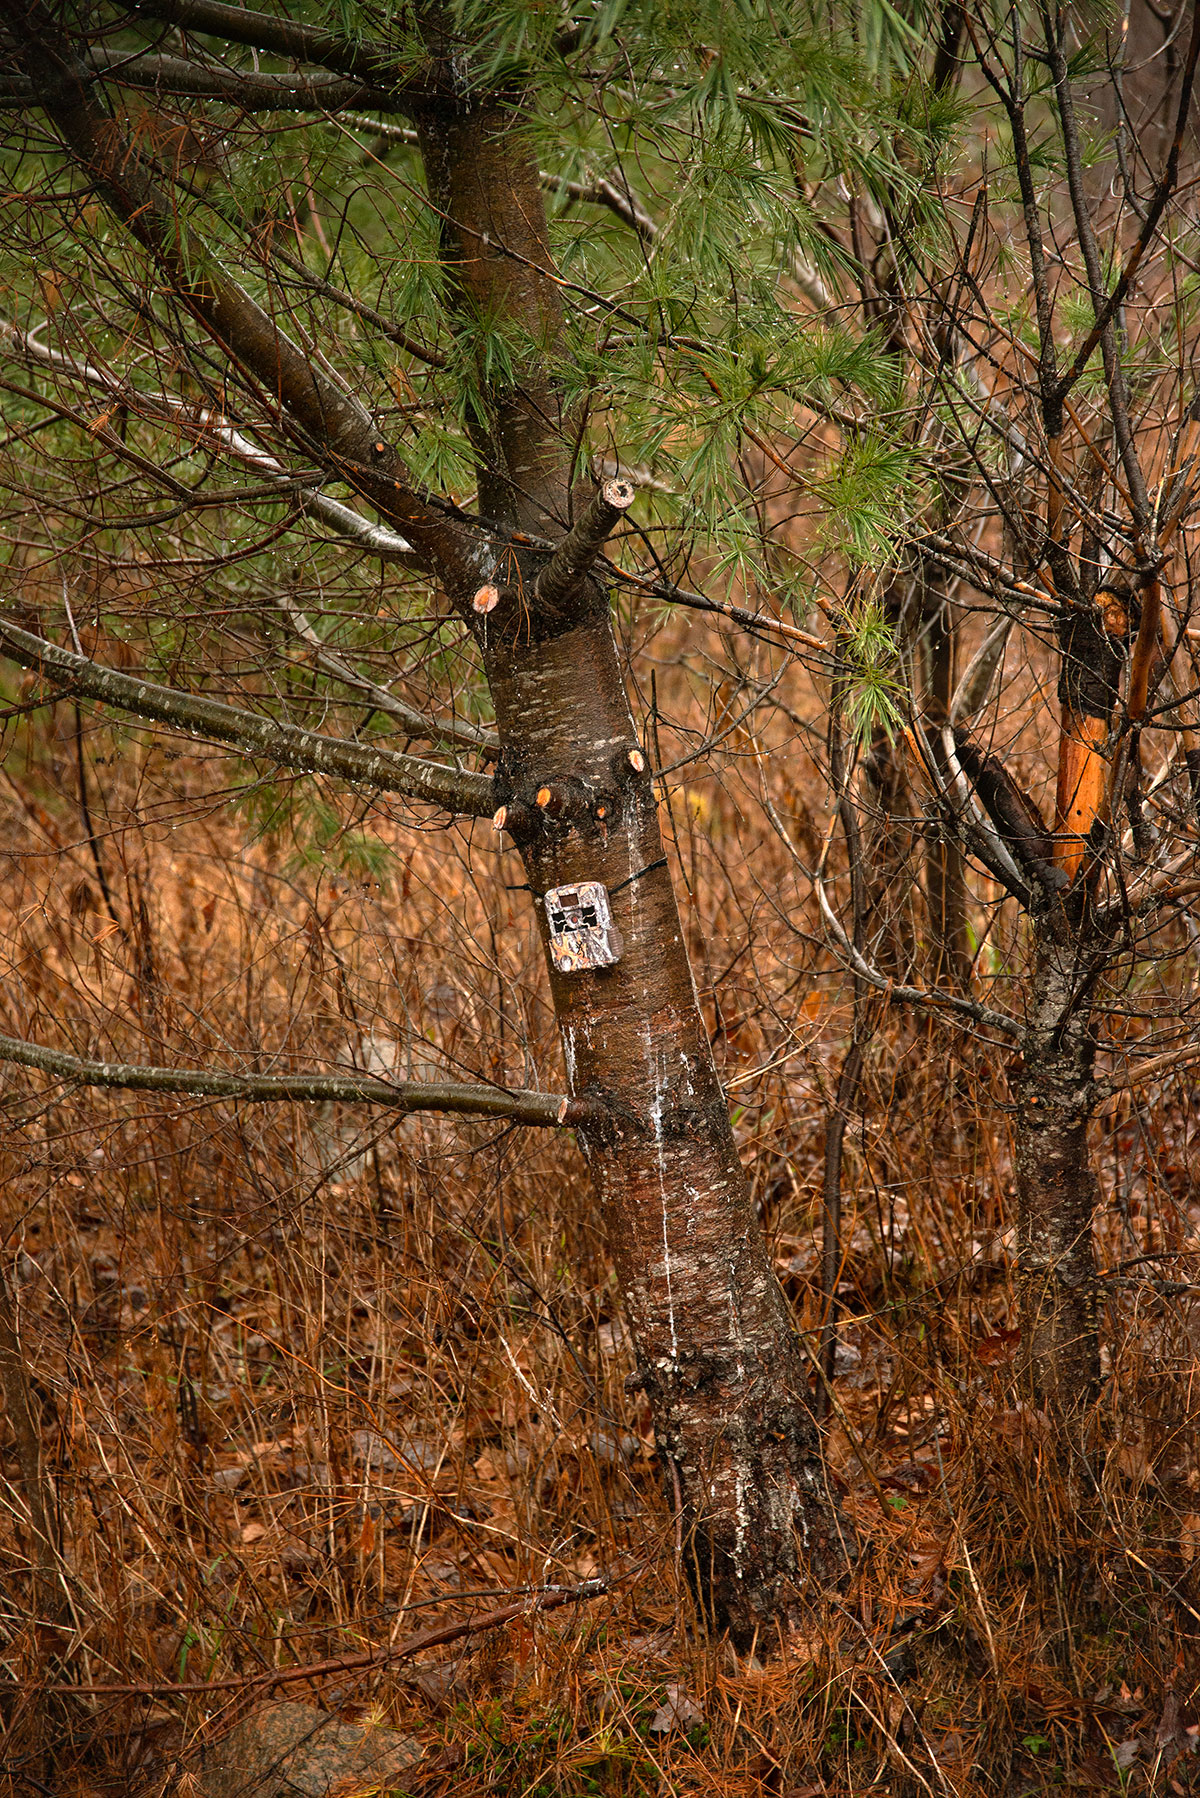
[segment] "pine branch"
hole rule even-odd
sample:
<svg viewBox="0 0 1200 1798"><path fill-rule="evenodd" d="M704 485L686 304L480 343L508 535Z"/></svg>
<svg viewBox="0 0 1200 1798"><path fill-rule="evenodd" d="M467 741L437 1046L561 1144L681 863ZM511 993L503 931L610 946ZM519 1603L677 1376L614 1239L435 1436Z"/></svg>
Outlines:
<svg viewBox="0 0 1200 1798"><path fill-rule="evenodd" d="M19 664L69 686L74 693L114 708L195 736L228 745L247 757L261 756L282 767L327 775L434 805L455 815L490 816L495 807L491 778L394 752L328 736L200 696L164 687L104 666L24 630L0 615L0 649Z"/></svg>
<svg viewBox="0 0 1200 1798"><path fill-rule="evenodd" d="M470 590L477 577L474 565L477 538L458 521L450 519L410 485L403 461L381 436L369 411L348 388L326 374L227 271L205 242L181 218L172 198L120 126L104 109L89 70L78 50L63 38L43 0L0 0L0 12L15 40L23 70L65 146L96 184L109 208L152 257L172 290L212 337L282 409L294 434L329 470L365 496L402 531L427 569L454 591ZM234 7L207 7L200 7L236 19L242 16Z"/></svg>
<svg viewBox="0 0 1200 1798"><path fill-rule="evenodd" d="M322 28L213 0L137 0L135 14L169 23L181 29L208 34L295 61L313 63L344 75L349 75L395 95L421 92L419 85L413 83L413 61L397 59L384 45L349 38Z"/></svg>
<svg viewBox="0 0 1200 1798"><path fill-rule="evenodd" d="M413 547L407 540L368 519L299 478L221 414L207 407L191 405L163 392L145 392L99 368L44 345L34 335L9 324L0 324L0 341L7 340L25 361L37 363L105 393L116 403L142 417L152 419L168 418L192 434L202 447L226 454L266 477L294 496L302 511L321 520L336 536L352 541L384 561L400 561L411 565L414 559Z"/></svg>
<svg viewBox="0 0 1200 1798"><path fill-rule="evenodd" d="M92 52L89 61L97 73L121 86L174 97L200 98L236 106L243 111L338 113L348 107L369 106L378 111L407 110L405 99L352 78L330 74L307 76L262 73L211 67L179 57L164 55L130 56L116 52ZM36 90L28 79L11 75L0 81L0 108L8 109L39 103Z"/></svg>
<svg viewBox="0 0 1200 1798"><path fill-rule="evenodd" d="M603 205L632 229L649 245L659 236L659 228L627 185L620 187L602 175L589 182L572 180L541 168L538 178L541 185L547 192L562 193L576 203ZM357 129L374 132L384 142L400 142L414 147L420 142L417 130L350 114L343 114L343 122Z"/></svg>
<svg viewBox="0 0 1200 1798"><path fill-rule="evenodd" d="M482 1084L393 1082L358 1074L269 1076L241 1075L226 1071L176 1069L87 1059L0 1034L0 1062L37 1069L76 1086L228 1098L251 1103L298 1102L376 1104L407 1113L431 1112L499 1119L535 1126L574 1126L585 1122L595 1109L587 1102L561 1095L486 1086Z"/></svg>
<svg viewBox="0 0 1200 1798"><path fill-rule="evenodd" d="M135 13L190 30L224 38L295 61L313 63L381 87L397 98L404 93L413 101L430 94L435 77L421 80L411 59L398 59L386 46L340 35L331 31L214 0L135 0ZM555 37L555 48L564 57L579 45L582 33L580 25L568 24Z"/></svg>

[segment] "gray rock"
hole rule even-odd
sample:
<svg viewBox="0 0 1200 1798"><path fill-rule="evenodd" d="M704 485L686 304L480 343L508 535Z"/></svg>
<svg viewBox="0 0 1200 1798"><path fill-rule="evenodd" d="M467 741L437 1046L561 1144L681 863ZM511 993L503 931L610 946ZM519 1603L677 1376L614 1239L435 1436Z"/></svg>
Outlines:
<svg viewBox="0 0 1200 1798"><path fill-rule="evenodd" d="M399 1783L421 1757L420 1744L392 1728L347 1723L306 1703L282 1702L257 1708L228 1734L205 1750L199 1784L203 1798L365 1798Z"/></svg>

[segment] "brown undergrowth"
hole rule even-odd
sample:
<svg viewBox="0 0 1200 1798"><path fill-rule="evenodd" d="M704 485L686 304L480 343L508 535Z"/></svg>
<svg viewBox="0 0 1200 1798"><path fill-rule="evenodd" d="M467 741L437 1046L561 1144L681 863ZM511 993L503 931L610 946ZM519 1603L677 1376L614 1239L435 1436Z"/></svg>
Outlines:
<svg viewBox="0 0 1200 1798"><path fill-rule="evenodd" d="M860 1546L849 1587L743 1658L707 1633L681 1572L686 1556L656 1464L585 1172L570 1138L378 1114L72 1091L11 1068L4 1075L4 1238L57 1545L60 1605L37 1612L22 1468L4 1421L0 1672L6 1774L14 1792L187 1792L207 1743L274 1694L401 1726L425 1751L406 1788L415 1794L918 1794L1190 1790L1195 1783L1200 1468L1192 1425L1200 1187L1187 1075L1150 1104L1111 1100L1096 1143L1103 1178L1107 1385L1086 1455L1072 1463L1015 1388L1009 1140L1004 1083L988 1051L881 1009L847 1146L838 1365L828 1429L829 1464ZM498 891L490 843L410 832L376 811L365 850L349 803L329 796L337 828L318 844L282 824L257 834L228 805L229 764L89 727L83 751L105 798L95 854L79 821L70 707L57 708L55 733L21 726L5 792L5 1030L98 1057L271 1071L344 1066L562 1087L525 894ZM824 834L823 799L804 725L817 703L797 672L789 738L734 736L721 780L705 765L672 779L666 824L704 1001L779 1273L816 1351L823 1121L849 1014L792 869L753 803L761 778L800 842ZM417 1631L462 1622L547 1589L580 1588L572 1602L389 1659ZM667 669L683 754L708 705L679 655Z"/></svg>

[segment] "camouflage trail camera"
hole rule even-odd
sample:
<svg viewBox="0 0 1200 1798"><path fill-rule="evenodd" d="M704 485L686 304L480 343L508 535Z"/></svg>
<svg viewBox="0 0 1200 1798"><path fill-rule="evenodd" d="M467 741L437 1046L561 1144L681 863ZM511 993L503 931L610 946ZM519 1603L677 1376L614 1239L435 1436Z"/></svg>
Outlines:
<svg viewBox="0 0 1200 1798"><path fill-rule="evenodd" d="M600 882L581 882L547 890L544 901L549 928L551 954L555 967L564 974L610 967L619 960L623 950L622 936L612 923L608 892Z"/></svg>

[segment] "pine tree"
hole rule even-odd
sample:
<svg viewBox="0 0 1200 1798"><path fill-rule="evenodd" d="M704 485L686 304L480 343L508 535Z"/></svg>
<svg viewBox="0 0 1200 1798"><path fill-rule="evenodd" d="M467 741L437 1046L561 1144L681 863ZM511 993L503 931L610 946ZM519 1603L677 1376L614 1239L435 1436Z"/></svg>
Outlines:
<svg viewBox="0 0 1200 1798"><path fill-rule="evenodd" d="M69 608L53 630L0 614L3 652L83 699L298 770L314 770L457 817L488 820L519 851L544 947L567 1071L567 1096L302 1074L280 1080L90 1063L10 1039L3 1053L63 1078L257 1099L336 1096L575 1128L596 1182L665 1476L704 1608L744 1640L841 1574L853 1552L821 1468L805 1354L754 1217L692 981L658 820L654 770L628 701L613 604L693 606L808 645L805 563L765 534L739 458L764 453L798 407L884 409L896 394L895 361L873 333L831 320L797 332L791 282L836 281L840 263L813 195L847 177L915 206L927 132L891 109L878 20L871 57L820 7L612 6L567 19L556 5L262 13L203 0L147 0L136 13L5 0L6 104L20 119L11 181L29 196L10 255L21 315L9 336L19 417L67 467L85 423L84 509L114 552L169 566L197 503L224 506L230 548L246 528L219 490L231 467L258 486L240 509L257 538L209 579L246 560L313 652L325 693L367 695L379 724L335 739L265 702L254 712L84 655ZM270 562L277 542L332 563L327 534L387 564L392 615L442 609L470 650L474 718L423 716L355 673L334 617L301 613ZM916 499L910 448L881 428L856 432L818 484L832 548L886 558ZM842 649L867 726L888 697L870 678L880 624L870 606L845 614ZM569 966L551 936L573 903L612 907L602 966ZM684 584L693 547L710 557L709 593ZM131 518L123 469L160 511ZM159 663L178 664L179 638L158 642ZM448 759L414 757L412 740L440 745Z"/></svg>

